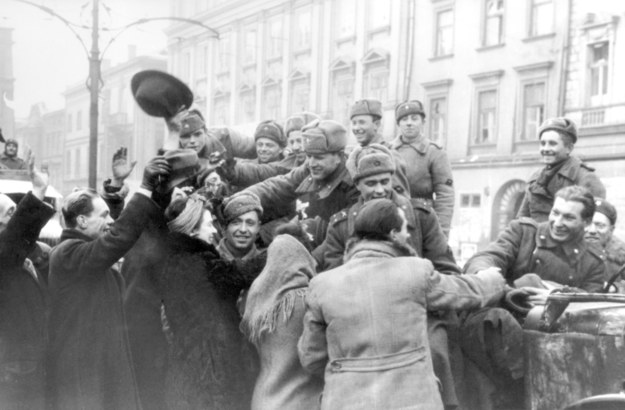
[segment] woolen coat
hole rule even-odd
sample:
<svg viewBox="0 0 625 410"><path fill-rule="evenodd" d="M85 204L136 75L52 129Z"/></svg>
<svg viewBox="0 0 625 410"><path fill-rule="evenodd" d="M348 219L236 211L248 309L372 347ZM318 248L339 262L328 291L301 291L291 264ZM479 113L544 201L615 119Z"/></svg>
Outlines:
<svg viewBox="0 0 625 410"><path fill-rule="evenodd" d="M74 229L63 230L60 244L53 248L50 260L50 272L49 283L51 307L49 325L48 370L47 378L50 408L62 410L81 409L136 409L140 408L132 366L122 303L124 284L123 278L114 265L136 242L146 224L160 213L159 208L151 199L136 193L109 231L95 240Z"/></svg>
<svg viewBox="0 0 625 410"><path fill-rule="evenodd" d="M29 193L19 203L13 216L0 236L0 409L28 409L36 410L44 408L45 384L45 369L44 360L47 337L46 324L47 307L46 302L47 291L44 276L34 268L27 256L36 246L36 240L42 228L54 213L53 209Z"/></svg>
<svg viewBox="0 0 625 410"><path fill-rule="evenodd" d="M538 222L543 222L547 220L555 199L555 195L559 189L569 186L578 185L588 189L597 198L606 198L606 190L603 184L599 178L595 173L593 168L584 163L578 157L570 156L564 163L553 178L548 182L546 188L536 183L542 171L540 170L536 171L529 180L524 196L516 218L525 217L529 217Z"/></svg>
<svg viewBox="0 0 625 410"><path fill-rule="evenodd" d="M158 281L163 297L164 312L170 338L170 363L166 386L167 405L170 409L180 410L184 409L247 410L250 406L253 388L258 369L258 359L253 347L239 329L240 318L236 306L237 298L241 290L249 286L261 267L244 271L232 262L222 260L214 247L200 240L183 234L171 233L167 239L168 250L166 262Z"/></svg>
<svg viewBox="0 0 625 410"><path fill-rule="evenodd" d="M386 242L364 240L356 244L346 255L347 262L343 266L320 274L311 280L306 300L307 310L304 320L304 331L298 346L301 363L308 371L324 373L325 383L321 405L321 409L414 409L433 410L444 408L433 371L426 328L427 310L452 309L463 309L481 306L499 299L503 295L504 279L496 272L490 271L478 276L442 275L435 271L430 261L416 257L403 257L396 247Z"/></svg>

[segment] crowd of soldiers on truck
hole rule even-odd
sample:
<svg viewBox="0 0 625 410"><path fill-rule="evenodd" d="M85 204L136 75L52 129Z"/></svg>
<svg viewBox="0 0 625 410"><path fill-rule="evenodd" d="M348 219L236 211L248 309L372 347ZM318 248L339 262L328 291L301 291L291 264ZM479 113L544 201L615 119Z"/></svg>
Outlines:
<svg viewBox="0 0 625 410"><path fill-rule="evenodd" d="M617 214L597 173L573 153L578 136L575 122L563 117L545 119L536 136L543 167L529 178L519 212L496 240L459 266L448 243L455 201L455 189L450 162L444 149L425 134L426 110L419 100L407 100L394 107L397 135L391 142L382 138L382 103L374 99L355 100L348 115L357 145L348 147L348 131L339 121L307 112L294 114L283 123L270 118L259 123L251 139L228 127L210 128L187 86L169 74L151 71L134 76L131 89L137 102L147 114L164 117L170 137L143 169L140 187L130 198L126 181L136 166L123 146L113 154L109 177L98 190L77 188L62 200L64 231L53 249L37 241L41 229L56 211L43 201L50 177L36 167L33 153L20 160L17 140L6 139L0 167L29 173L33 189L18 203L0 192L0 407L14 409L263 409L410 408L445 409L513 408L524 400L523 317L505 294L517 292L529 306L544 304L553 288L568 292L602 292L608 280L621 291L621 268L625 263L625 244L613 235Z"/></svg>

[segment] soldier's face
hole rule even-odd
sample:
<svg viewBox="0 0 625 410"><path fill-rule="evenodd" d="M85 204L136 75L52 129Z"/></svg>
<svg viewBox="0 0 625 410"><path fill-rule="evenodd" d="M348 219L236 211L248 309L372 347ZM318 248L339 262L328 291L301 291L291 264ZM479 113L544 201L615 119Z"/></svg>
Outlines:
<svg viewBox="0 0 625 410"><path fill-rule="evenodd" d="M257 139L256 144L256 152L260 163L269 163L278 160L281 153L282 149L276 142L268 138L261 138L263 137Z"/></svg>
<svg viewBox="0 0 625 410"><path fill-rule="evenodd" d="M6 144L5 147L5 154L10 157L13 157L17 155L17 147L16 145L11 143L12 144Z"/></svg>
<svg viewBox="0 0 625 410"><path fill-rule="evenodd" d="M251 211L237 217L228 224L224 234L225 239L231 247L244 254L250 251L257 238L260 230L260 221L258 213L255 211Z"/></svg>
<svg viewBox="0 0 625 410"><path fill-rule="evenodd" d="M295 130L290 132L287 139L287 143L290 150L297 158L298 162L302 162L306 159L306 155L303 149L303 143L302 132L299 130Z"/></svg>
<svg viewBox="0 0 625 410"><path fill-rule="evenodd" d="M179 140L181 148L188 149L193 149L198 153L202 151L202 150L206 144L207 135L204 128L200 128L192 133L180 136Z"/></svg>
<svg viewBox="0 0 625 410"><path fill-rule="evenodd" d="M555 201L549 216L549 229L552 239L557 242L567 242L576 240L583 234L584 230L590 221L587 221L582 218L582 214L584 207L582 203L575 201L568 201L560 197L556 197Z"/></svg>
<svg viewBox="0 0 625 410"><path fill-rule="evenodd" d="M605 247L605 246L611 237L614 230L614 227L610 221L607 216L599 212L595 212L593 218L592 222L586 227L585 232L585 237L586 241L594 243L598 243L601 247Z"/></svg>
<svg viewBox="0 0 625 410"><path fill-rule="evenodd" d="M376 120L370 115L355 115L351 120L351 126L352 132L355 136L357 141L361 146L365 146L369 144L376 137L378 129L380 125L380 120Z"/></svg>
<svg viewBox="0 0 625 410"><path fill-rule="evenodd" d="M326 153L324 154L319 154L307 155L308 167L311 173L311 177L316 181L323 181L337 169L341 162L342 153Z"/></svg>
<svg viewBox="0 0 625 410"><path fill-rule="evenodd" d="M7 225L14 213L16 209L16 205L12 199L5 194L0 194L0 232L4 231Z"/></svg>
<svg viewBox="0 0 625 410"><path fill-rule="evenodd" d="M403 137L408 141L415 140L423 134L424 120L422 116L418 114L411 114L403 117L399 120L398 124Z"/></svg>
<svg viewBox="0 0 625 410"><path fill-rule="evenodd" d="M561 135L557 131L549 130L542 133L540 140L540 153L544 163L548 165L552 164L556 164L568 158L572 150L572 147L565 143Z"/></svg>
<svg viewBox="0 0 625 410"><path fill-rule="evenodd" d="M368 201L372 199L388 198L391 196L392 188L392 174L388 172L378 174L363 178L359 180L356 186L364 200Z"/></svg>

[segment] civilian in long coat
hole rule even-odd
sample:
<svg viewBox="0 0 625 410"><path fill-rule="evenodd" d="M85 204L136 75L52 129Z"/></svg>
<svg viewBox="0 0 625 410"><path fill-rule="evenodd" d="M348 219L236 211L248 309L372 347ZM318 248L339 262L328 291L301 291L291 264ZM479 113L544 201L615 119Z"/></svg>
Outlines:
<svg viewBox="0 0 625 410"><path fill-rule="evenodd" d="M323 388L323 379L308 373L301 366L297 350L297 343L303 331L303 320L305 309L304 299L309 281L315 274L315 262L307 249L302 243L293 236L285 234L276 236L267 251L267 265L249 289L241 328L254 344L259 354L261 369L255 385L252 403L252 410L271 410L275 409L294 410L316 409L319 404L320 395ZM302 239L306 234L300 231L297 236Z"/></svg>
<svg viewBox="0 0 625 410"><path fill-rule="evenodd" d="M46 299L47 292L44 275L36 270L27 256L31 250L37 246L36 241L42 228L54 213L54 209L42 201L47 184L47 177L42 187L33 187L33 191L25 195L17 207L8 196L0 193L0 408L9 410L18 409L40 410L45 408L45 366L44 357L47 335L45 323L47 314Z"/></svg>
<svg viewBox="0 0 625 410"><path fill-rule="evenodd" d="M325 385L321 405L321 409L442 409L443 405L431 361L426 326L428 310L449 309L461 309L483 306L502 297L504 285L503 277L493 270L474 276L442 275L435 271L430 262L415 256L415 252L407 244L407 223L402 211L389 199L376 199L366 203L356 220L355 229L357 240L348 247L343 266L320 274L311 280L306 302L307 310L304 321L304 332L299 343L299 356L304 368L312 372L325 374Z"/></svg>
<svg viewBox="0 0 625 410"><path fill-rule="evenodd" d="M122 302L123 280L115 264L136 242L146 224L162 211L149 197L159 175L168 175L169 169L166 161L161 158L152 160L145 169L142 186L113 225L106 204L92 191L85 190L76 192L66 198L63 213L68 228L63 231L60 244L53 249L50 261L50 274L49 281L51 306L49 323L48 370L48 400L51 409L135 409L140 408L131 361Z"/></svg>
<svg viewBox="0 0 625 410"><path fill-rule="evenodd" d="M257 357L253 347L239 330L240 319L236 306L237 298L241 290L249 286L264 265L264 254L242 263L223 260L212 244L214 231L211 213L204 208L204 201L195 194L188 198L179 198L172 202L166 211L170 232L166 239L167 251L163 269L159 273L158 280L159 288L163 296L163 308L170 340L170 366L165 388L166 392L167 407L173 410L191 409L240 410L249 409L255 377L258 371Z"/></svg>

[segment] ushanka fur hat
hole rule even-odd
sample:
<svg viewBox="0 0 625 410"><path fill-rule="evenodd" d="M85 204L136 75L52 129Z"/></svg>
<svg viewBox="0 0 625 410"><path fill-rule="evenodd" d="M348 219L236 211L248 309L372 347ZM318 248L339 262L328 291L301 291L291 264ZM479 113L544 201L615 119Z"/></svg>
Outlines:
<svg viewBox="0 0 625 410"><path fill-rule="evenodd" d="M236 218L248 212L253 211L258 212L259 216L262 216L263 210L260 200L256 194L246 191L241 191L229 197L223 201L223 215L227 223L229 223Z"/></svg>
<svg viewBox="0 0 625 410"><path fill-rule="evenodd" d="M357 183L360 179L377 174L389 172L394 174L395 168L395 163L392 154L388 148L380 144L370 144L363 147L359 146L355 148L350 154L346 162L346 166L354 182Z"/></svg>

